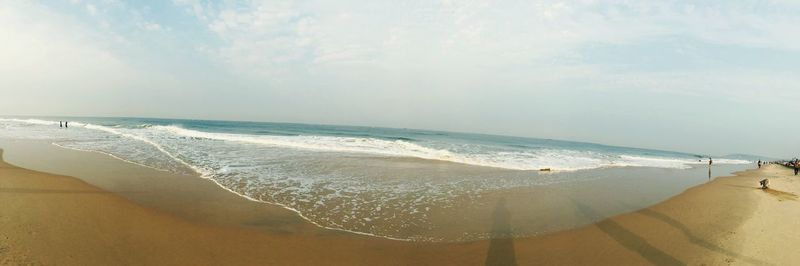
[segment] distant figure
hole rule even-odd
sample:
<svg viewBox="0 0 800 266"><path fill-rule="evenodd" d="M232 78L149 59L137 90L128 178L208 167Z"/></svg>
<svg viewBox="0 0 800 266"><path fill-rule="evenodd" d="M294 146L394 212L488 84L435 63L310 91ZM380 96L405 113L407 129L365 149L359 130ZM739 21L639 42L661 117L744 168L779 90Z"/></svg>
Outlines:
<svg viewBox="0 0 800 266"><path fill-rule="evenodd" d="M709 156L709 165L710 167L713 163L712 157L711 159Z"/></svg>
<svg viewBox="0 0 800 266"><path fill-rule="evenodd" d="M64 127L67 128L68 128L68 121L64 121Z"/></svg>
<svg viewBox="0 0 800 266"><path fill-rule="evenodd" d="M61 121L59 121L59 124L60 128L63 128L63 122Z"/></svg>
<svg viewBox="0 0 800 266"><path fill-rule="evenodd" d="M794 175L798 175L798 171L800 171L800 165L798 165L798 159L795 159L793 163L791 165L793 166L794 170Z"/></svg>
<svg viewBox="0 0 800 266"><path fill-rule="evenodd" d="M757 164L759 169L760 167L761 169L762 164L761 160L758 160Z"/></svg>

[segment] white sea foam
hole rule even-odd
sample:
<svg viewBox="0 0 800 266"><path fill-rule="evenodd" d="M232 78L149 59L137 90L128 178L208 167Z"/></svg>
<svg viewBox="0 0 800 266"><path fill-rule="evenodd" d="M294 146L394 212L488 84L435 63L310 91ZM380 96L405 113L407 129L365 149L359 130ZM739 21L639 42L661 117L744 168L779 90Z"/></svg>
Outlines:
<svg viewBox="0 0 800 266"><path fill-rule="evenodd" d="M0 118L0 121L7 121L23 123L29 124L44 125L56 125L60 123L57 121L52 121L36 119L26 119L6 118Z"/></svg>
<svg viewBox="0 0 800 266"><path fill-rule="evenodd" d="M133 134L121 132L121 131L117 129L99 125L90 124L80 124L88 129L98 130L107 132L116 135L140 141L152 146L167 156L179 163L195 171L200 174L204 177L208 177L212 175L212 172L201 167L191 164L180 158L168 151L161 145L145 137Z"/></svg>
<svg viewBox="0 0 800 266"><path fill-rule="evenodd" d="M518 170L537 170L545 168L564 171L592 169L606 167L620 167L629 166L675 168L681 169L688 168L697 163L694 159L687 159L604 154L586 151L547 149L542 149L531 151L506 151L463 153L457 153L444 149L439 149L428 147L402 140L388 140L372 138L320 136L286 136L252 135L206 132L187 129L175 126L153 126L152 129L167 132L184 137L237 142L280 147L330 152L362 153L400 157L410 157L459 163L464 164ZM738 164L749 163L746 161L721 159L717 163Z"/></svg>
<svg viewBox="0 0 800 266"><path fill-rule="evenodd" d="M622 159L620 163L624 166L661 166L667 168L680 168L686 165L688 161L687 159L665 158L657 158L636 156L626 155L621 155L620 158Z"/></svg>

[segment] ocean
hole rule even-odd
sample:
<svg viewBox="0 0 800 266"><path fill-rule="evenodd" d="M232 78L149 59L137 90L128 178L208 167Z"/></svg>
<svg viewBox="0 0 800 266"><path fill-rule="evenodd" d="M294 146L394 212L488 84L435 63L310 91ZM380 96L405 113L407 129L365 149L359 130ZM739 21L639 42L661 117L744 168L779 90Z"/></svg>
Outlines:
<svg viewBox="0 0 800 266"><path fill-rule="evenodd" d="M134 118L88 118L0 117L0 139L43 139L64 148L105 153L126 161L155 169L210 179L226 189L249 199L277 204L293 210L308 220L323 227L396 239L432 241L467 240L491 237L490 213L496 200L502 197L516 218L515 236L533 235L580 225L657 202L706 180L707 157L703 155L556 140L410 129L281 123ZM569 201L593 203L600 211L600 216L580 217L564 207ZM714 158L715 164L721 167L714 175L728 174L746 167L752 162L737 159ZM605 184L634 184L623 191ZM553 191L565 192L542 200L535 195L547 195ZM59 127L59 120L69 120L69 129ZM453 226L462 220L475 221Z"/></svg>

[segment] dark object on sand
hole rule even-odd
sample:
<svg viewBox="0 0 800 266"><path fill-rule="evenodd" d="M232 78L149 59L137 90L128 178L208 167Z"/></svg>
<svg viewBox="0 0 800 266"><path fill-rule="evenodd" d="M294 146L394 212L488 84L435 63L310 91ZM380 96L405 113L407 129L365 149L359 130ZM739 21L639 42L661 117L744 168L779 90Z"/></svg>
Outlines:
<svg viewBox="0 0 800 266"><path fill-rule="evenodd" d="M768 179L764 179L759 182L760 186L761 184L761 189L768 189L769 187L768 188L769 183Z"/></svg>
<svg viewBox="0 0 800 266"><path fill-rule="evenodd" d="M543 169L539 169L539 171L551 171L551 169L549 168L541 168Z"/></svg>

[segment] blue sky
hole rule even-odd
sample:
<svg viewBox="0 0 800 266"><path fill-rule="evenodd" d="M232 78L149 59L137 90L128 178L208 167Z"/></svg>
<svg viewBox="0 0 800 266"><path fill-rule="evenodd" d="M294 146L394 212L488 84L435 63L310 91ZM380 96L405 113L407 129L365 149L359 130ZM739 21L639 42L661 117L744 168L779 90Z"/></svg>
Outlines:
<svg viewBox="0 0 800 266"><path fill-rule="evenodd" d="M749 153L786 157L798 156L800 126L790 118L800 112L800 35L796 34L800 19L800 1L382 1L118 1L114 0L30 1L0 0L0 115L34 115L134 116L300 122L419 128L488 133L597 142L607 144L714 154Z"/></svg>

